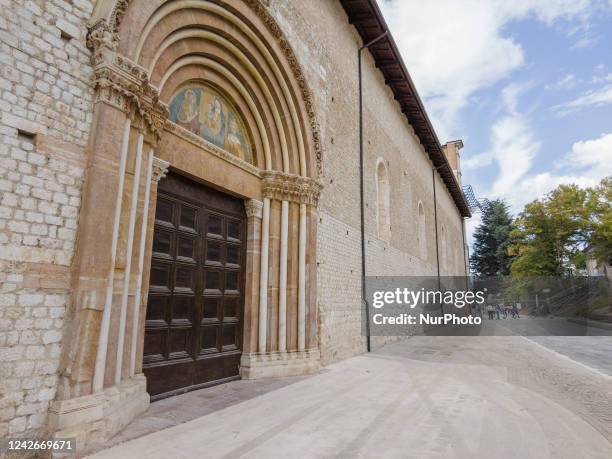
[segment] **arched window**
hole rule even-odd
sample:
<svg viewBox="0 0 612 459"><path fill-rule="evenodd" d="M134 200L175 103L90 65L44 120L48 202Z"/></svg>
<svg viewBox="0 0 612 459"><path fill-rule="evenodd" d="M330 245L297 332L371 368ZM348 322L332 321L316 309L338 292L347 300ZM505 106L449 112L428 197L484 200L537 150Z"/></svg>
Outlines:
<svg viewBox="0 0 612 459"><path fill-rule="evenodd" d="M377 219L378 237L383 240L389 242L391 234L390 209L390 190L388 170L384 160L379 159L377 163L376 174L376 182L377 204L376 208L377 212Z"/></svg>

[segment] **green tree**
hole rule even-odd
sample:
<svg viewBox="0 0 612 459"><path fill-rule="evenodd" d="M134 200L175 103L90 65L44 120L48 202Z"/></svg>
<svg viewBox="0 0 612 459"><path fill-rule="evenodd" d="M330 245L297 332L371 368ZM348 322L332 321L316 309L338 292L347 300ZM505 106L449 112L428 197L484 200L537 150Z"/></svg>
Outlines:
<svg viewBox="0 0 612 459"><path fill-rule="evenodd" d="M575 268L583 267L585 262L584 248L594 242L593 237L597 234L598 247L605 251L605 241L609 242L610 226L602 220L605 208L600 188L581 188L575 185L561 185L545 197L527 204L515 222L516 229L512 232L512 242L509 249L510 254L516 257L512 264L511 274L519 276L559 276L567 274Z"/></svg>
<svg viewBox="0 0 612 459"><path fill-rule="evenodd" d="M511 232L513 229L512 217L509 213L508 206L502 199L493 200L483 213L481 223L476 229L474 233L474 251L470 258L470 266L475 274L482 277L489 277L503 275L507 275L513 258L508 254L508 246Z"/></svg>
<svg viewBox="0 0 612 459"><path fill-rule="evenodd" d="M600 185L594 190L596 197L596 207L595 218L593 224L593 229L589 243L591 249L593 254L598 261L612 264L612 175L601 181Z"/></svg>

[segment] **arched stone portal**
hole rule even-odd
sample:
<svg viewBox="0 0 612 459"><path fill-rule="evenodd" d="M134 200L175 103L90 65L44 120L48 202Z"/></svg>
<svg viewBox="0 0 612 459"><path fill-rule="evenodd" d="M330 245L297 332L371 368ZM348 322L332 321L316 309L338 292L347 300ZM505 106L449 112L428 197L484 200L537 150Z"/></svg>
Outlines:
<svg viewBox="0 0 612 459"><path fill-rule="evenodd" d="M306 373L319 368L316 298L316 210L320 189L317 177L321 169L320 144L310 95L296 58L277 24L258 0L182 0L170 2L159 0L98 0L87 41L91 51L97 92L89 147L89 158L73 277L73 295L64 351L58 400L51 407L51 426L63 437L77 436L85 446L108 438L146 408L149 400L142 371L147 308L159 182L168 172L243 201L246 237L240 373L243 378Z"/></svg>

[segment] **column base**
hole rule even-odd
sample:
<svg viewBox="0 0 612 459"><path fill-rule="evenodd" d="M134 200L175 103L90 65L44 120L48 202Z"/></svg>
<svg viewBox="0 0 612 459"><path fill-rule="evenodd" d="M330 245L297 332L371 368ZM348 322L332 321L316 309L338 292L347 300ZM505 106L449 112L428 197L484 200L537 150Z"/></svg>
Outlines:
<svg viewBox="0 0 612 459"><path fill-rule="evenodd" d="M52 402L49 411L49 426L55 438L76 438L77 452L82 452L103 443L121 430L136 417L145 411L149 405L149 395L146 391L146 378L140 374L115 386L105 389L102 393L89 395L66 400Z"/></svg>
<svg viewBox="0 0 612 459"><path fill-rule="evenodd" d="M320 353L318 349L309 349L311 350L282 352L260 353L243 354L241 358L240 374L243 379L255 379L304 375L314 373L320 369Z"/></svg>

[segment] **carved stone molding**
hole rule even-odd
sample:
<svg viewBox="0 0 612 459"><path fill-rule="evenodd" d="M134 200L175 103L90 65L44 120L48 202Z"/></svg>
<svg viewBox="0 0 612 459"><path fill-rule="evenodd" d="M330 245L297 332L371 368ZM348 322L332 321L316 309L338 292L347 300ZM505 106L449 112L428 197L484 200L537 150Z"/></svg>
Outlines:
<svg viewBox="0 0 612 459"><path fill-rule="evenodd" d="M123 17L126 12L129 5L129 0L117 0L114 7L111 12L110 17L110 22L113 26L113 32L117 33Z"/></svg>
<svg viewBox="0 0 612 459"><path fill-rule="evenodd" d="M152 167L152 180L158 183L161 178L165 177L168 171L170 163L154 156Z"/></svg>
<svg viewBox="0 0 612 459"><path fill-rule="evenodd" d="M118 45L118 35L112 31L105 20L101 20L90 26L86 39L86 45L92 52L91 60L93 65L95 66L97 62L101 62L105 60L112 60L112 53L116 52Z"/></svg>
<svg viewBox="0 0 612 459"><path fill-rule="evenodd" d="M287 201L317 206L322 186L319 182L311 178L275 171L261 171L263 196L267 198Z"/></svg>
<svg viewBox="0 0 612 459"><path fill-rule="evenodd" d="M247 217L250 218L255 217L261 219L263 212L263 204L261 201L254 199L250 199L245 201L245 209Z"/></svg>
<svg viewBox="0 0 612 459"><path fill-rule="evenodd" d="M141 124L141 128L149 130L155 138L159 139L169 112L167 106L159 100L159 91L149 83L147 71L136 63L116 52L117 46L117 33L102 19L91 27L87 39L87 46L92 49L92 63L94 67L94 84L96 91L95 102L104 102L124 111L134 118L135 124Z"/></svg>
<svg viewBox="0 0 612 459"><path fill-rule="evenodd" d="M168 120L166 121L164 129L199 147L216 156L260 178L260 170L254 165L240 158L217 146L196 134Z"/></svg>
<svg viewBox="0 0 612 459"><path fill-rule="evenodd" d="M323 175L322 156L322 148L320 138L320 129L316 119L314 104L312 95L302 69L292 48L277 21L270 13L268 0L245 0L246 4L255 12L266 25L271 33L278 41L281 48L298 83L305 106L310 126L316 162L316 171L318 176ZM87 41L90 48L95 50L94 42L102 42L107 49L117 50L118 32L121 21L129 5L129 0L117 0L106 20L101 20L91 26ZM116 100L116 95L110 94L106 97ZM95 36L92 34L97 31Z"/></svg>

